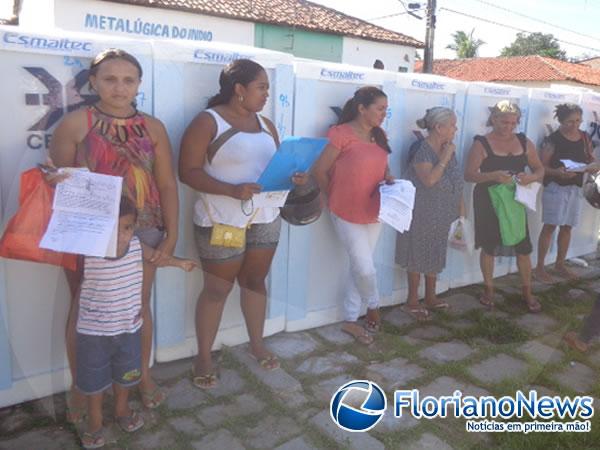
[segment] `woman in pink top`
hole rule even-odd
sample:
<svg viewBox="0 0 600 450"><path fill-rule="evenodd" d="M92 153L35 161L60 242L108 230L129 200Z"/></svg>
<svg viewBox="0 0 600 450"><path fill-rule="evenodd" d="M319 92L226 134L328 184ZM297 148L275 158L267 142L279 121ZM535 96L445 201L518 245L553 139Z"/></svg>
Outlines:
<svg viewBox="0 0 600 450"><path fill-rule="evenodd" d="M378 218L379 210L379 184L383 181L394 183L388 168L388 155L391 151L385 133L381 127L387 111L388 105L386 93L375 87L368 86L358 89L352 98L346 102L337 126L332 127L327 134L330 142L315 165L314 173L322 191L327 197L334 227L350 258L350 270L348 286L344 301L344 318L343 331L350 334L359 342L368 345L374 340L368 331L375 332L379 329L380 319L378 310L379 298L373 253L381 228ZM362 301L368 304L365 328L357 323Z"/></svg>

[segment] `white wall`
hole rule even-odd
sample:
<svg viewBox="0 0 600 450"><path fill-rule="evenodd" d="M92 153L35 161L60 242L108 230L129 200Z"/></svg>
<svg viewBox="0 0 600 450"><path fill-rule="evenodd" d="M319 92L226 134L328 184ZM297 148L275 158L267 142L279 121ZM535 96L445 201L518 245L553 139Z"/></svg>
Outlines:
<svg viewBox="0 0 600 450"><path fill-rule="evenodd" d="M356 65L366 67L372 67L375 60L378 59L384 63L385 69L397 73L399 66L407 68L407 72L412 72L414 65L415 48L406 46L365 40L348 37L343 37L343 47L342 62L348 64Z"/></svg>
<svg viewBox="0 0 600 450"><path fill-rule="evenodd" d="M94 0L54 0L55 27L67 30L91 32L103 35L108 34L126 36L134 38L174 39L178 40L185 39L201 41L216 41L254 46L254 24L250 22L239 21L164 9L127 5ZM25 0L25 4L35 2L41 0ZM185 30L185 37L181 36L181 29Z"/></svg>

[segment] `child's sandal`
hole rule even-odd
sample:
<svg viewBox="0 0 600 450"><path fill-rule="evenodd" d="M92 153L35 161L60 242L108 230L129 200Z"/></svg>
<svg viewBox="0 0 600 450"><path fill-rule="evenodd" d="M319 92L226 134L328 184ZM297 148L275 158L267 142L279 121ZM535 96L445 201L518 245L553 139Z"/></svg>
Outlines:
<svg viewBox="0 0 600 450"><path fill-rule="evenodd" d="M97 430L99 431L93 432L85 431L81 438L81 444L84 449L94 449L101 448L105 446L105 440L102 434L102 429Z"/></svg>
<svg viewBox="0 0 600 450"><path fill-rule="evenodd" d="M144 426L144 421L143 417L136 412L137 411L132 410L130 415L128 416L115 417L115 421L122 430L127 433L132 433L138 430Z"/></svg>

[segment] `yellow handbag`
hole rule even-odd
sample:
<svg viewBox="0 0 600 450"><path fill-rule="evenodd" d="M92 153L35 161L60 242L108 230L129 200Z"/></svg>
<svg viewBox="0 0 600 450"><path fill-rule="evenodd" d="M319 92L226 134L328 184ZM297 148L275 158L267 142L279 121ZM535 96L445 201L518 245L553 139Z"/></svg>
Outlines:
<svg viewBox="0 0 600 450"><path fill-rule="evenodd" d="M246 231L248 227L241 228L219 223L213 223L210 239L210 245L231 248L241 248L245 247L246 235Z"/></svg>
<svg viewBox="0 0 600 450"><path fill-rule="evenodd" d="M230 225L215 222L210 212L208 204L203 197L201 197L210 220L212 224L212 227L210 241L210 245L215 246L231 248L244 248L246 240L246 231L250 228L252 221L258 212L257 208L245 227L237 227Z"/></svg>

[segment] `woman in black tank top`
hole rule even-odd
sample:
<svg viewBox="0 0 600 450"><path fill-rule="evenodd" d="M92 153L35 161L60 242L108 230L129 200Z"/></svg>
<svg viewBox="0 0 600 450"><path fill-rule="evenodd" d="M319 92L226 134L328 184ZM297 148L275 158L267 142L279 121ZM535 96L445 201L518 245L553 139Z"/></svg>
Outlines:
<svg viewBox="0 0 600 450"><path fill-rule="evenodd" d="M541 159L545 167L544 190L542 197L542 218L543 226L539 236L538 245L538 260L534 275L538 280L544 283L552 283L556 281L544 268L545 258L550 246L553 234L558 225L559 229L557 240L557 255L554 267L557 274L568 279L573 279L577 276L565 266L565 261L570 242L572 228L578 224L582 206L582 200L581 187L583 183L583 172L577 172L567 171L561 160L568 159L577 162L588 164L594 161L591 145L591 138L579 129L582 121L582 109L576 104L561 104L556 106L554 117L558 119L560 124L559 128L546 138L542 146Z"/></svg>
<svg viewBox="0 0 600 450"><path fill-rule="evenodd" d="M502 183L511 183L514 176L519 184L526 185L542 179L544 170L533 144L523 133L515 134L514 130L520 118L520 111L518 106L507 101L501 101L493 107L487 124L492 127L492 131L484 136L475 136L469 155L465 172L465 181L476 183L473 193L473 200L476 248L481 248L480 265L484 280L485 289L479 301L486 307L493 307L494 288L493 284L494 256L517 256L517 263L521 277L523 298L530 312L541 311L541 305L531 292L531 266L530 255L532 248L528 230L524 240L513 246L502 246L499 223L488 192L488 187ZM524 172L528 166L531 173Z"/></svg>

